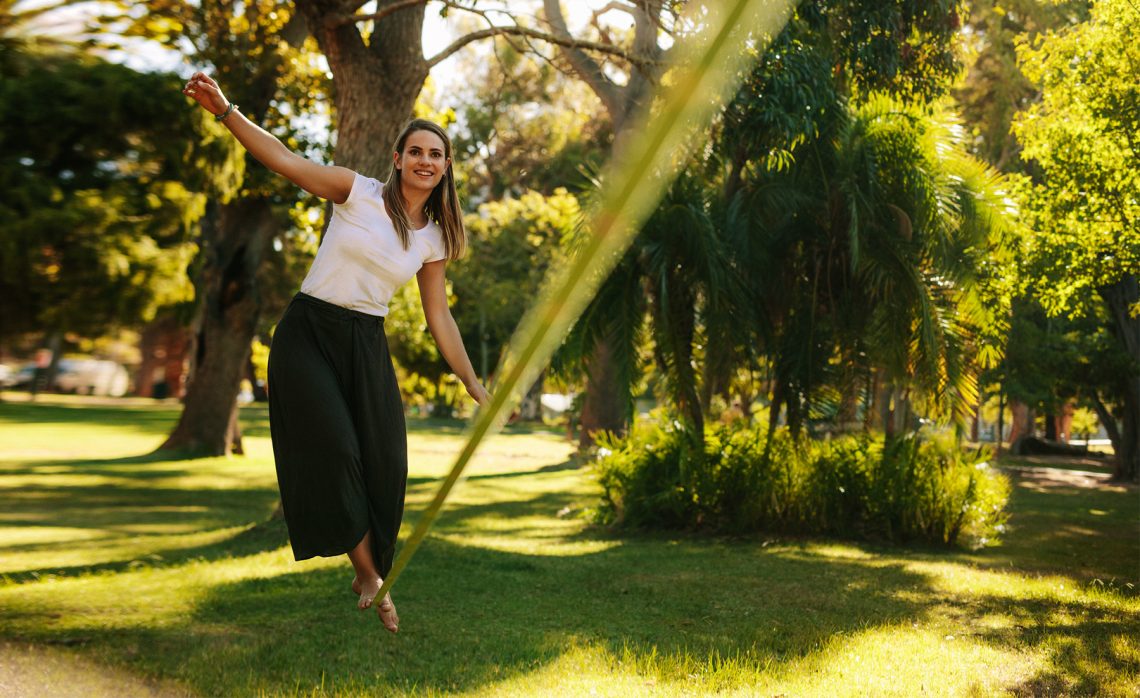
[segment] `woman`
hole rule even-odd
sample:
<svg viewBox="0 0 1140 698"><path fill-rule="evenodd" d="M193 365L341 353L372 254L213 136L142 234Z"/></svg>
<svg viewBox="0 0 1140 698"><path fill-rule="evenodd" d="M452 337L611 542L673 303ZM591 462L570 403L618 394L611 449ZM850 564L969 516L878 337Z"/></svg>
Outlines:
<svg viewBox="0 0 1140 698"><path fill-rule="evenodd" d="M271 435L284 513L296 560L347 553L356 574L353 584L360 610L370 608L390 567L402 516L407 468L403 409L382 326L388 303L396 289L416 275L428 326L443 356L479 405L490 398L476 376L446 301L445 263L462 255L467 243L452 172L450 141L440 127L426 120L412 120L396 141L392 171L385 185L343 167L318 165L288 150L279 140L244 117L223 95L216 81L199 71L191 77L183 91L223 123L254 158L309 192L334 203L332 218L311 268L276 329L268 361ZM397 632L398 616L389 594L376 606L386 629Z"/></svg>

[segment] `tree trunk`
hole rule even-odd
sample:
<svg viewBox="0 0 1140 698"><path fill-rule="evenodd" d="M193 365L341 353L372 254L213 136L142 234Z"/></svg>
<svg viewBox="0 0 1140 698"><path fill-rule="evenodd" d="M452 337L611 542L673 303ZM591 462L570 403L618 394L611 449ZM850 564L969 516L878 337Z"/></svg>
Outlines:
<svg viewBox="0 0 1140 698"><path fill-rule="evenodd" d="M541 398L545 374L545 370L539 374L537 379L528 391L521 402L519 409L519 419L523 421L537 422L541 424L542 420Z"/></svg>
<svg viewBox="0 0 1140 698"><path fill-rule="evenodd" d="M1108 436L1115 453L1119 454L1122 449L1122 438L1120 429L1115 418L1108 407L1103 401L1100 395L1094 392L1092 396L1094 410L1096 411L1098 418L1105 430Z"/></svg>
<svg viewBox="0 0 1140 698"><path fill-rule="evenodd" d="M341 0L297 0L296 5L303 15L330 67L333 77L337 137L335 156L336 163L371 177L385 179L392 161L392 145L412 113L415 102L429 73L429 67L423 55L422 37L425 3L399 10L377 22L366 45L356 23L330 24L329 20L352 10L361 3L346 3ZM377 0L377 10L382 10L401 0Z"/></svg>
<svg viewBox="0 0 1140 698"><path fill-rule="evenodd" d="M586 362L587 381L580 420L579 449L586 450L594 444L594 435L602 431L608 431L618 434L624 433L627 419L623 406L623 400L619 392L615 366L612 358L610 340L602 339L596 343Z"/></svg>
<svg viewBox="0 0 1140 698"><path fill-rule="evenodd" d="M1055 415L1055 430L1057 437L1057 441L1061 443L1069 443L1071 439L1071 426L1075 409L1072 403L1066 403L1062 406L1060 414Z"/></svg>
<svg viewBox="0 0 1140 698"><path fill-rule="evenodd" d="M1004 384L999 389L999 396L997 423L996 427L997 431L995 439L996 445L996 455L1000 457L1002 450L1004 431L1004 423L1005 401Z"/></svg>
<svg viewBox="0 0 1140 698"><path fill-rule="evenodd" d="M884 381L880 401L881 419L884 431L885 438L889 440L898 434L898 425L897 414L898 406L897 402L899 391L894 384L888 381Z"/></svg>
<svg viewBox="0 0 1140 698"><path fill-rule="evenodd" d="M864 392L865 396L864 401L863 430L868 433L877 428L883 427L881 406L884 398L884 394L880 371L872 368L868 373L867 381Z"/></svg>
<svg viewBox="0 0 1140 698"><path fill-rule="evenodd" d="M1097 289L1109 310L1114 332L1130 359L1130 371L1120 379L1120 391L1123 411L1120 429L1120 447L1116 449L1116 466L1114 480L1140 482L1140 316L1132 312L1140 302L1140 285L1136 275L1127 274L1114 284Z"/></svg>
<svg viewBox="0 0 1140 698"><path fill-rule="evenodd" d="M203 224L203 254L208 255L199 281L200 315L195 348L196 361L178 425L160 449L186 451L196 455L225 455L242 450L237 421L237 397L248 360L260 312L260 299L257 286L257 273L266 243L279 226L267 198L242 199L219 205L214 225Z"/></svg>
<svg viewBox="0 0 1140 698"><path fill-rule="evenodd" d="M1016 400L1011 400L1009 406L1012 417L1010 434L1008 439L1011 446L1019 439L1023 437L1030 437L1035 435L1034 416L1033 410L1026 404Z"/></svg>

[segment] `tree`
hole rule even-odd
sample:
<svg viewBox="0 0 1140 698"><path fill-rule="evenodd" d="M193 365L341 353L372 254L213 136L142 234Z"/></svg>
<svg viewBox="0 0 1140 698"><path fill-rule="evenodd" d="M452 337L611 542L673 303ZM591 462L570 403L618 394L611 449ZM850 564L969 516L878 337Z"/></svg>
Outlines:
<svg viewBox="0 0 1140 698"><path fill-rule="evenodd" d="M750 75L714 130L713 145L674 188L660 216L654 217L579 323L571 355L602 347L616 368L607 381L619 407L628 411L628 389L643 312L650 311L659 371L669 378L671 398L697 431L714 392L725 388L735 367L764 357L774 383L772 426L783 405L794 429L802 427L819 398L814 392L836 383L835 365L858 369L856 357L880 349L879 366L902 385L923 380L936 407L947 408L957 394L970 395L972 373L963 369L952 305L961 301L981 313L965 267L979 252L955 260L954 256L988 235L993 191L979 203L973 195L991 184L989 175L961 155L961 141L950 124L928 116L921 105L945 91L954 67L952 49L958 4L805 2ZM908 107L874 93L891 92L920 105ZM835 361L840 347L848 351L844 361ZM706 181L712 189L691 186Z"/></svg>
<svg viewBox="0 0 1140 698"><path fill-rule="evenodd" d="M543 0L545 18L555 35L563 39L559 53L571 70L593 90L604 106L614 134L615 149L619 149L627 127L633 123L632 115L643 109L654 85L658 83L669 51L661 45L666 37L674 39L684 30L680 15L684 3L653 0L629 5L612 3L595 15L593 23L601 41L614 45L615 39L598 21L599 14L613 10L626 13L633 23L630 60L618 62L600 62L586 51L570 42L571 37L559 0ZM628 338L612 334L620 326L620 320L607 327L604 319L600 331L586 333L589 343L579 347L587 380L580 418L580 447L593 445L593 434L600 431L623 432L629 417L628 398L623 392L629 384L629 361L618 354ZM609 306L609 313L628 310L619 306Z"/></svg>
<svg viewBox="0 0 1140 698"><path fill-rule="evenodd" d="M0 194L0 337L38 329L54 334L70 331L89 336L104 333L108 327L133 325L152 317L157 307L189 295L184 271L193 253L190 231L206 205L202 190L211 183L223 186L234 163L233 152L215 125L185 110L167 97L178 88L178 76L141 73L88 56L39 54L32 59L8 54L0 84ZM216 166L201 167L206 159Z"/></svg>
<svg viewBox="0 0 1140 698"><path fill-rule="evenodd" d="M1033 0L972 0L963 41L967 54L965 75L952 91L959 111L970 132L969 150L1001 172L1021 171L1027 163L1019 158L1020 145L1010 128L1015 114L1033 102L1039 95L1038 89L1024 74L1017 60L1016 47L1021 41L1033 41L1044 32L1073 25L1088 18L1089 0L1056 0L1044 3Z"/></svg>
<svg viewBox="0 0 1140 698"><path fill-rule="evenodd" d="M548 196L561 188L575 193L590 186L585 173L599 171L610 144L609 126L596 96L587 86L557 69L554 64L516 47L504 38L494 41L494 60L470 62L466 79L467 88L454 97L460 104L462 130L453 139L459 167L460 184L466 189L468 205L498 200L506 196L520 198L532 190Z"/></svg>
<svg viewBox="0 0 1140 698"><path fill-rule="evenodd" d="M1024 0L972 0L967 30L963 33L968 70L952 92L970 135L969 148L1001 172L1024 173L1032 164L1020 157L1021 145L1010 127L1016 113L1040 98L1039 88L1027 78L1017 60L1016 49L1018 42L1035 41L1043 32L1071 26L1088 18L1089 0L1042 3ZM1060 355L1084 356L1086 348L1077 334L1058 330L1058 321L1045 319L1037 299L1019 294L1013 287L1009 292L1015 296L1010 321L1009 349L999 366L987 374L982 386L1008 396L1016 413L1015 430L1033 427L1029 416L1038 408L1048 415L1067 408L1055 400L1076 395L1068 385L1068 363L1054 361ZM1046 341L1026 342L1030 335Z"/></svg>
<svg viewBox="0 0 1140 698"><path fill-rule="evenodd" d="M1120 435L1115 442L1117 479L1134 481L1140 478L1140 264L1140 102L1140 51L1131 30L1140 19L1140 10L1126 0L1102 0L1093 4L1090 20L1063 31L1050 32L1019 52L1024 72L1042 89L1042 100L1018 115L1014 131L1024 145L1023 157L1031 162L1038 177L1024 182L1023 197L1027 223L1035 234L1028 240L1026 281L1047 311L1054 315L1087 315L1098 302L1106 308L1113 334L1131 365L1117 379L1113 395L1102 396L1101 403L1116 402L1121 416L1119 427L1105 409L1106 428Z"/></svg>
<svg viewBox="0 0 1140 698"><path fill-rule="evenodd" d="M314 204L297 189L248 159L238 192L216 191L200 228L200 253L194 268L197 308L193 330L192 373L178 424L160 448L200 455L219 455L242 451L236 400L241 381L247 374L251 347L264 315L278 316L284 303L282 288L292 288L295 281L269 269L273 266L293 268L287 259L297 237L288 233L295 204ZM314 59L313 46L305 48L306 27L287 1L261 0L243 3L209 1L193 4L148 0L145 14L136 14L126 35L148 38L188 53L194 61L212 65L229 98L242 106L242 111L297 149L319 157L323 143L312 141L293 125L294 116L316 111L315 106L324 89L324 78ZM267 278L286 281L266 287ZM273 302L267 304L266 289L270 289ZM169 99L189 109L171 93Z"/></svg>

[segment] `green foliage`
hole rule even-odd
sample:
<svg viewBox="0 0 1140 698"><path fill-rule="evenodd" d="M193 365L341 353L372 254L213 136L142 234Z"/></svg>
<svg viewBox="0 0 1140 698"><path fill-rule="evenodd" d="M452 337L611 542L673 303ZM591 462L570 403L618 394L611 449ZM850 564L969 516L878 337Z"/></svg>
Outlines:
<svg viewBox="0 0 1140 698"><path fill-rule="evenodd" d="M249 2L172 3L165 0L147 0L143 2L119 2L107 4L108 16L101 19L99 42L113 46L119 41L120 27L125 26L122 36L152 40L184 54L190 63L217 77L228 99L240 105L244 114L280 139L289 149L319 162L330 160L329 132L312 117L331 119L327 65L292 2L281 0L253 0ZM226 204L234 195L269 199L277 222L257 270L257 281L262 320L261 331L267 333L266 323L277 320L312 259L323 224L323 202L261 165L239 148L240 160L245 166L229 189L211 188L212 198ZM173 101L184 110L205 113L179 95ZM210 261L199 257L197 275L202 278ZM227 130L219 130L228 145L237 145ZM200 158L200 166L207 169L215 165Z"/></svg>
<svg viewBox="0 0 1140 698"><path fill-rule="evenodd" d="M1018 54L1025 74L1041 89L1043 98L1018 115L1013 128L1024 147L1023 157L1032 163L1036 178L1024 181L1020 192L1027 224L1035 233L1027 241L1026 281L1050 314L1088 312L1098 288L1111 285L1140 268L1140 107L1140 44L1135 39L1135 28L1140 21L1140 9L1130 0L1102 0L1093 5L1090 19L1067 30L1047 33L1021 46Z"/></svg>
<svg viewBox="0 0 1140 698"><path fill-rule="evenodd" d="M940 97L958 68L953 54L962 3L809 1L798 4L792 18L759 58L715 124L708 148L699 152L661 210L647 221L639 237L583 316L564 352L570 359L588 356L601 337L613 354L621 389L638 366L643 317L650 317L658 373L666 378L667 397L700 435L702 416L719 394L724 400L741 368L770 378L773 421L783 412L795 432L815 419L836 420L843 402L853 404L872 371L912 394L927 416L963 419L976 402L978 370L999 357L1008 292L1000 267L1005 205L1000 179L966 154L962 131Z"/></svg>
<svg viewBox="0 0 1140 698"><path fill-rule="evenodd" d="M992 374L993 380L1000 380L1004 391L1012 399L1025 404L1041 413L1057 413L1065 403L1093 399L1099 393L1112 392L1105 389L1131 370L1131 363L1118 339L1111 335L1105 310L1093 307L1091 315L1072 317L1049 317L1040 303L1028 298L1021 298L1016 301L1004 361Z"/></svg>
<svg viewBox="0 0 1140 698"><path fill-rule="evenodd" d="M96 59L67 56L41 56L36 61L16 62L0 83L0 258L1 335L47 328L97 334L117 323L132 323L152 315L158 306L186 298L191 292L184 273L194 250L189 240L193 224L204 211L205 199L200 192L212 182L221 187L229 186L240 167L230 143L217 139L218 126L170 98L178 93L179 80L176 76L141 73Z"/></svg>
<svg viewBox="0 0 1140 698"><path fill-rule="evenodd" d="M554 262L560 260L567 238L580 220L581 212L577 198L565 189L559 188L548 196L530 189L517 198L511 197L482 204L476 212L465 217L470 243L468 256L449 266L448 275L454 287L456 298L452 310L476 369L483 378L497 365L504 348L518 324L526 306L537 294L541 281Z"/></svg>
<svg viewBox="0 0 1140 698"><path fill-rule="evenodd" d="M875 93L862 101L833 103L836 115L816 123L821 132L792 146L788 162L775 164L761 151L730 167L742 172L727 201L720 206L729 248L738 259L734 265L748 274L736 324L714 343L727 343L747 328L775 378L774 413L784 406L794 432L830 400L854 402L868 375L877 371L886 381L909 390L928 416L962 420L976 403L978 371L999 358L1010 291L1003 262L1008 256L1008 205L999 176L965 153L962 130L943 102L924 107ZM738 105L767 112L765 82L749 100ZM718 147L731 153L731 144L722 139Z"/></svg>
<svg viewBox="0 0 1140 698"><path fill-rule="evenodd" d="M550 195L562 187L576 193L589 184L582 171L596 172L601 166L608 149L608 125L598 98L583 82L566 75L548 61L518 51L513 43L503 40L495 42L493 60L471 64L462 92L463 129L453 138L460 179L471 201L492 201L507 197L522 197L530 189Z"/></svg>
<svg viewBox="0 0 1140 698"><path fill-rule="evenodd" d="M1016 156L1021 147L1009 129L1017 111L1026 107L1036 98L1039 92L1022 71L1017 61L1016 48L1019 41L1035 41L1043 32L1060 29L1088 18L1089 0L970 0L969 18L961 35L967 68L953 90L958 109L970 131L970 150L1002 172L1023 171L1024 163Z"/></svg>
<svg viewBox="0 0 1140 698"><path fill-rule="evenodd" d="M433 416L450 417L463 390L461 384L442 359L425 321L418 285L410 282L398 289L389 304L389 312L385 319L385 332L406 406L418 409L431 403ZM449 303L454 303L453 281L449 279L447 285Z"/></svg>
<svg viewBox="0 0 1140 698"><path fill-rule="evenodd" d="M794 436L784 428L767 437L765 430L742 421L708 429L703 453L696 455L679 423L661 416L638 423L626 438L606 436L599 440L598 479L604 490L605 519L634 527L696 528L724 532L772 531L831 534L897 542L921 541L940 545L982 547L995 540L1004 528L1008 482L990 469L983 453L967 454L946 437L921 438L914 434L885 442L863 435L818 442Z"/></svg>

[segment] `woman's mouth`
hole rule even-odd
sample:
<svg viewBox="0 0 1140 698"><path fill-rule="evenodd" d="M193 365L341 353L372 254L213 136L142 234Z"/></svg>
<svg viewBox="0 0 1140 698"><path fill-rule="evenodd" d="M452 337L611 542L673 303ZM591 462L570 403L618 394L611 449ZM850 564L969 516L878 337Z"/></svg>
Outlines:
<svg viewBox="0 0 1140 698"><path fill-rule="evenodd" d="M418 176L422 178L430 178L434 176L433 172L421 170L415 170L414 173Z"/></svg>

